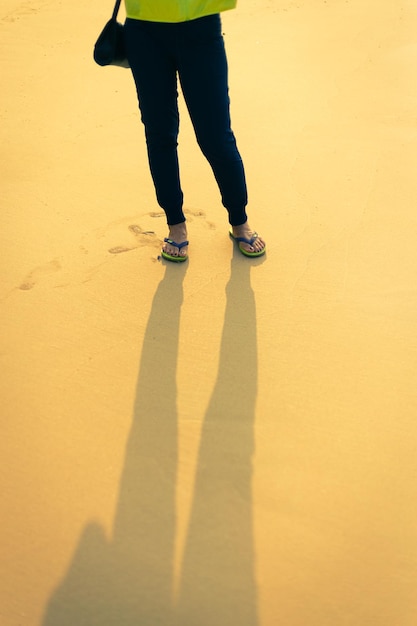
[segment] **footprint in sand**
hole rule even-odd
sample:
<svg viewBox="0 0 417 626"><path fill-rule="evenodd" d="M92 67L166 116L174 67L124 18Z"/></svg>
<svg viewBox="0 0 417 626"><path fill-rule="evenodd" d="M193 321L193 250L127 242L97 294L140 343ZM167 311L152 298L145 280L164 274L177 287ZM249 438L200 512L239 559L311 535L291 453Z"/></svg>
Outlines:
<svg viewBox="0 0 417 626"><path fill-rule="evenodd" d="M207 225L211 229L215 229L216 227L214 223L207 220L206 218L206 214L204 211L196 209L196 210L185 208L184 213L186 216L188 221L193 221L193 218L200 218L204 219ZM158 218L165 217L165 213L161 211L159 212L150 212L148 215L153 218Z"/></svg>
<svg viewBox="0 0 417 626"><path fill-rule="evenodd" d="M153 230L145 230L137 224L132 224L127 227L129 232L134 236L134 240L133 244L113 246L107 250L111 254L119 254L131 251L143 246L149 246L159 248L161 244L161 240L158 238ZM216 225L206 219L206 214L200 210L185 209L184 212L187 217L187 220L191 221L195 218L199 218L204 220L208 228L215 229ZM155 218L165 218L165 213L162 211L154 211L148 213L146 217ZM108 229L108 226L103 232Z"/></svg>
<svg viewBox="0 0 417 626"><path fill-rule="evenodd" d="M48 263L44 265L38 267L33 270L27 275L23 281L19 286L19 290L31 290L38 282L42 278L47 275L55 273L61 269L61 262L57 259L53 259Z"/></svg>
<svg viewBox="0 0 417 626"><path fill-rule="evenodd" d="M212 222L206 219L206 214L204 211L198 210L184 209L184 213L186 216L188 221L193 221L193 218L201 218L205 221L207 226L212 230L216 228L216 225Z"/></svg>
<svg viewBox="0 0 417 626"><path fill-rule="evenodd" d="M144 230L139 224L130 224L127 228L134 239L131 245L122 245L114 246L108 249L109 254L119 254L131 251L144 246L150 246L159 249L161 245L161 241L157 236L153 230ZM40 280L47 276L55 273L61 270L62 266L60 260L56 258L45 264L37 267L27 274L27 275L17 288L24 291L32 290ZM206 214L200 210L185 209L184 211L188 220L192 221L195 218L204 220L207 226L211 229L215 229L216 225L206 219ZM155 218L164 218L166 213L154 211L147 214L148 217ZM79 250L83 256L88 255L89 251L84 245L80 245ZM99 236L103 236L107 228L99 232Z"/></svg>
<svg viewBox="0 0 417 626"><path fill-rule="evenodd" d="M126 246L122 245L112 247L107 251L112 254L118 254L126 252L131 251L139 247L149 245L155 246L159 246L160 243L154 231L148 230L143 230L140 226L136 224L128 225L128 229L132 234L135 238L135 243L130 246Z"/></svg>

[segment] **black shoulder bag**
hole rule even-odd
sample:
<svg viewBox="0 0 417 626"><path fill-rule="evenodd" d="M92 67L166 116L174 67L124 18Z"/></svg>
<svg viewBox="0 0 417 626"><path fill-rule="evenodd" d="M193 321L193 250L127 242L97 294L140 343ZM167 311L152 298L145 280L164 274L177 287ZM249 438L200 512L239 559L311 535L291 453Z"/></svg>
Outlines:
<svg viewBox="0 0 417 626"><path fill-rule="evenodd" d="M128 68L129 64L126 55L124 32L124 26L117 21L117 17L121 2L121 0L116 0L112 16L100 34L94 46L94 59L97 64L101 66L112 65Z"/></svg>

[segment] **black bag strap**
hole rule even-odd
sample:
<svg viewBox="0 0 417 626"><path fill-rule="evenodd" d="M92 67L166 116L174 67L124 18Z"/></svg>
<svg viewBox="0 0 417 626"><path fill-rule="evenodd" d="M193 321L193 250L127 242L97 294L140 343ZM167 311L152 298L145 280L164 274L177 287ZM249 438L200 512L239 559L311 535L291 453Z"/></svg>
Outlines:
<svg viewBox="0 0 417 626"><path fill-rule="evenodd" d="M116 0L115 5L113 10L112 19L115 20L116 20L120 6L121 2L121 0Z"/></svg>

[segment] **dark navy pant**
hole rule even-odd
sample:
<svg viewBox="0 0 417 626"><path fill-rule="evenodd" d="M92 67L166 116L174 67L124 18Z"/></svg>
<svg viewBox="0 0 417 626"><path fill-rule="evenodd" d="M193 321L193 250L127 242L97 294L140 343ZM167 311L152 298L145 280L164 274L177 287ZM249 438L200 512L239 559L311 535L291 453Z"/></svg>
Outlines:
<svg viewBox="0 0 417 626"><path fill-rule="evenodd" d="M127 19L125 26L127 52L137 90L142 120L144 124L149 162L159 204L165 211L169 225L185 221L177 151L179 126L177 80L178 76L199 146L212 167L221 195L223 204L228 211L230 225L242 225L247 219L245 209L247 202L247 192L243 165L230 124L227 62L219 15L213 15L186 22L176 23L161 23Z"/></svg>

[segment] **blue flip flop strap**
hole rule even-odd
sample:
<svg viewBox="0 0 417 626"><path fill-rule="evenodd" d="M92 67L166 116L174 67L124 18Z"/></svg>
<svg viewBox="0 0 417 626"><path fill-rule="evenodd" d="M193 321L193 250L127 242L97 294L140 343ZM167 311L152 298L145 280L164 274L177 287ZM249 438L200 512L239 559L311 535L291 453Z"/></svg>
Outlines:
<svg viewBox="0 0 417 626"><path fill-rule="evenodd" d="M178 243L173 240L169 238L164 238L164 242L168 243L180 249L188 245L189 245L189 241L185 241L181 243Z"/></svg>
<svg viewBox="0 0 417 626"><path fill-rule="evenodd" d="M250 240L244 237L234 237L234 239L238 242L247 243L245 244L251 245L255 242L258 237L258 234L255 232Z"/></svg>

